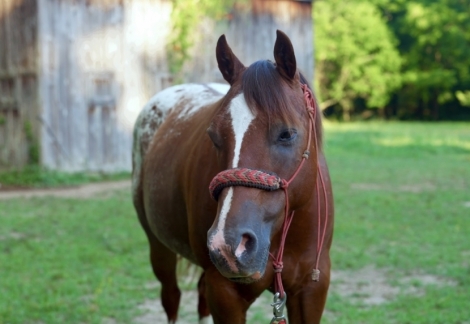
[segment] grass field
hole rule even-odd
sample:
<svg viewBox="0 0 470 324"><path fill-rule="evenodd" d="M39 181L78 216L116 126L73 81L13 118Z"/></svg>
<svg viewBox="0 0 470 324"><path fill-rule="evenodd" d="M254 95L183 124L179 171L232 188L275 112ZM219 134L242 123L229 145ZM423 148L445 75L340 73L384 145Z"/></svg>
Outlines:
<svg viewBox="0 0 470 324"><path fill-rule="evenodd" d="M420 290L419 294L406 293L407 289L388 302L373 307L351 302L351 298L342 298L337 294L331 294L328 303L328 308L332 314L328 323L470 323L470 179L470 124L377 124L328 125L326 150L333 178L337 218L333 254L334 268L358 271L372 265L387 272L390 285L402 286L400 280L412 275L431 275L439 279L438 283L424 286L417 280L411 280L410 284Z"/></svg>
<svg viewBox="0 0 470 324"><path fill-rule="evenodd" d="M46 187L69 186L92 182L128 179L129 177L129 172L124 172L112 174L100 173L75 173L73 174L55 171L47 170L36 165L29 165L20 170L0 170L0 187L10 189L26 187Z"/></svg>
<svg viewBox="0 0 470 324"><path fill-rule="evenodd" d="M421 124L417 123L366 123L360 124L327 124L325 148L333 180L336 209L335 239L332 251L334 275L324 323L414 323L470 324L470 123ZM144 311L137 306L157 297L159 288L155 285L148 261L146 240L136 220L128 192L122 191L110 195L87 200L49 198L0 201L0 323L133 323ZM379 302L368 302L372 290L362 289L371 285L385 292ZM271 318L256 307L251 317L253 323L265 323L256 319ZM188 318L196 319L195 310ZM187 289L194 285L190 283L182 286Z"/></svg>

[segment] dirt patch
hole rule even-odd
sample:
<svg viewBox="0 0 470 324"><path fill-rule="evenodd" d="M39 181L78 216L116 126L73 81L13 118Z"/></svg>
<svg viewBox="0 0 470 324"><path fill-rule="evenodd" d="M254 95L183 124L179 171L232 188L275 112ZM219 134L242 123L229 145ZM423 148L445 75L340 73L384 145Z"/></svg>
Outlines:
<svg viewBox="0 0 470 324"><path fill-rule="evenodd" d="M357 271L336 270L332 272L332 277L330 293L337 294L355 304L361 304L367 306L379 305L391 301L401 294L420 296L425 294L425 286L433 285L438 287L447 286L453 286L457 284L450 280L427 274L418 273L410 275L403 275L393 285L394 277L390 273L391 271L384 269L378 269L372 266L369 266Z"/></svg>
<svg viewBox="0 0 470 324"><path fill-rule="evenodd" d="M0 235L0 241L9 240L19 240L23 239L27 237L27 236L28 235L18 232L13 231L5 235Z"/></svg>
<svg viewBox="0 0 470 324"><path fill-rule="evenodd" d="M388 279L386 274L384 271L380 271L371 266L357 271L333 271L332 274L330 293L336 294L354 301L368 305L376 305L384 303L399 294L400 290L398 287L394 287L388 284Z"/></svg>
<svg viewBox="0 0 470 324"><path fill-rule="evenodd" d="M138 317L134 318L133 322L137 324L168 324L167 319L163 308L159 299L153 300L147 300L142 304L138 306L138 309L143 311L145 313ZM180 304L178 324L198 323L197 308L197 304L198 296L196 291L183 291L181 299Z"/></svg>
<svg viewBox="0 0 470 324"><path fill-rule="evenodd" d="M128 189L130 190L131 184L130 180L125 180L121 181L93 183L73 187L30 189L13 190L5 191L0 191L0 200L5 200L19 198L51 197L85 199L96 197L106 197L106 195L114 191Z"/></svg>
<svg viewBox="0 0 470 324"><path fill-rule="evenodd" d="M147 300L139 306L137 308L145 313L133 319L133 323L140 324L167 324L166 315L159 299L155 299L153 300ZM260 322L265 323L269 323L272 318L272 308L270 304L272 301L272 296L269 292L265 292L252 304L247 314L247 323L256 323ZM177 324L189 324L198 323L197 304L198 298L197 291L183 291L182 294L178 316ZM211 317L207 323L208 324L213 323ZM260 319L260 314L264 315L264 319Z"/></svg>
<svg viewBox="0 0 470 324"><path fill-rule="evenodd" d="M354 271L346 270L336 270L332 272L332 278L329 295L336 294L354 304L366 307L371 307L392 301L400 295L409 295L420 296L424 295L426 286L455 286L456 283L448 279L427 274L417 273L410 275L403 275L397 281L391 270L378 269L373 266L368 266L362 269ZM133 322L139 324L167 324L166 316L159 299L146 301L137 307L144 313L140 316L135 318ZM268 324L272 317L272 307L268 304L272 303L272 296L269 292L265 292L251 306L247 315L247 323L262 322ZM197 291L183 291L180 306L178 324L198 323L197 310ZM325 317L334 318L334 314L325 309ZM146 287L153 289L159 286L159 284L149 283Z"/></svg>

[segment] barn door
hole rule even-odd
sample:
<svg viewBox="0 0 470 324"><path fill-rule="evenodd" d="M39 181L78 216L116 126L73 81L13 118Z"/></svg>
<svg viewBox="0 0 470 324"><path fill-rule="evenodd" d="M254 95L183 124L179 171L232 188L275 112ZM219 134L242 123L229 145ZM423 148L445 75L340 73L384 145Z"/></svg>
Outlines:
<svg viewBox="0 0 470 324"><path fill-rule="evenodd" d="M92 73L89 78L90 96L87 109L88 138L87 142L88 152L88 169L94 171L111 171L118 157L118 136L116 128L116 88L113 72Z"/></svg>
<svg viewBox="0 0 470 324"><path fill-rule="evenodd" d="M20 114L19 106L16 97L15 93L17 90L15 84L15 77L0 77L0 166L22 165L27 162L27 145L24 133L24 126Z"/></svg>

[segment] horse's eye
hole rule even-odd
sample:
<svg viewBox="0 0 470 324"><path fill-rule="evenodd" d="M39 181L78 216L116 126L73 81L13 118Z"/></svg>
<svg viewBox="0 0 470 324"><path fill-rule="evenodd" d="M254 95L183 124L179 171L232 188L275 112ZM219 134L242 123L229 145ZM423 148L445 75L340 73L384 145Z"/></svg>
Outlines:
<svg viewBox="0 0 470 324"><path fill-rule="evenodd" d="M279 134L278 141L286 143L287 142L289 142L295 139L297 135L297 131L294 129L286 129L288 130L284 130Z"/></svg>
<svg viewBox="0 0 470 324"><path fill-rule="evenodd" d="M213 144L216 148L220 148L222 145L222 141L220 136L210 128L208 129L207 130L207 134L208 134L210 138L213 143Z"/></svg>

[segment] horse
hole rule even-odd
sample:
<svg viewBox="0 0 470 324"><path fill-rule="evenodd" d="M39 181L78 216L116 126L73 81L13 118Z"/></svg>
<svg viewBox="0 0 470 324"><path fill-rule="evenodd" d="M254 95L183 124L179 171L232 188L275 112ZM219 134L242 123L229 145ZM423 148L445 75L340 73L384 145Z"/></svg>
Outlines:
<svg viewBox="0 0 470 324"><path fill-rule="evenodd" d="M220 72L228 84L185 84L173 86L159 92L144 106L135 123L133 149L132 195L135 209L150 246L150 262L155 276L161 283L161 302L170 323L176 323L181 293L177 283L176 268L180 256L203 269L198 284L198 313L200 323L206 323L211 315L214 323L246 323L246 310L266 289L273 293L273 323L319 323L326 301L330 278L330 250L333 234L333 199L330 177L322 147L321 115L306 79L297 68L293 46L288 36L278 30L274 47L274 61L260 60L247 67L235 56L224 35L219 38L216 47L216 58Z"/></svg>

